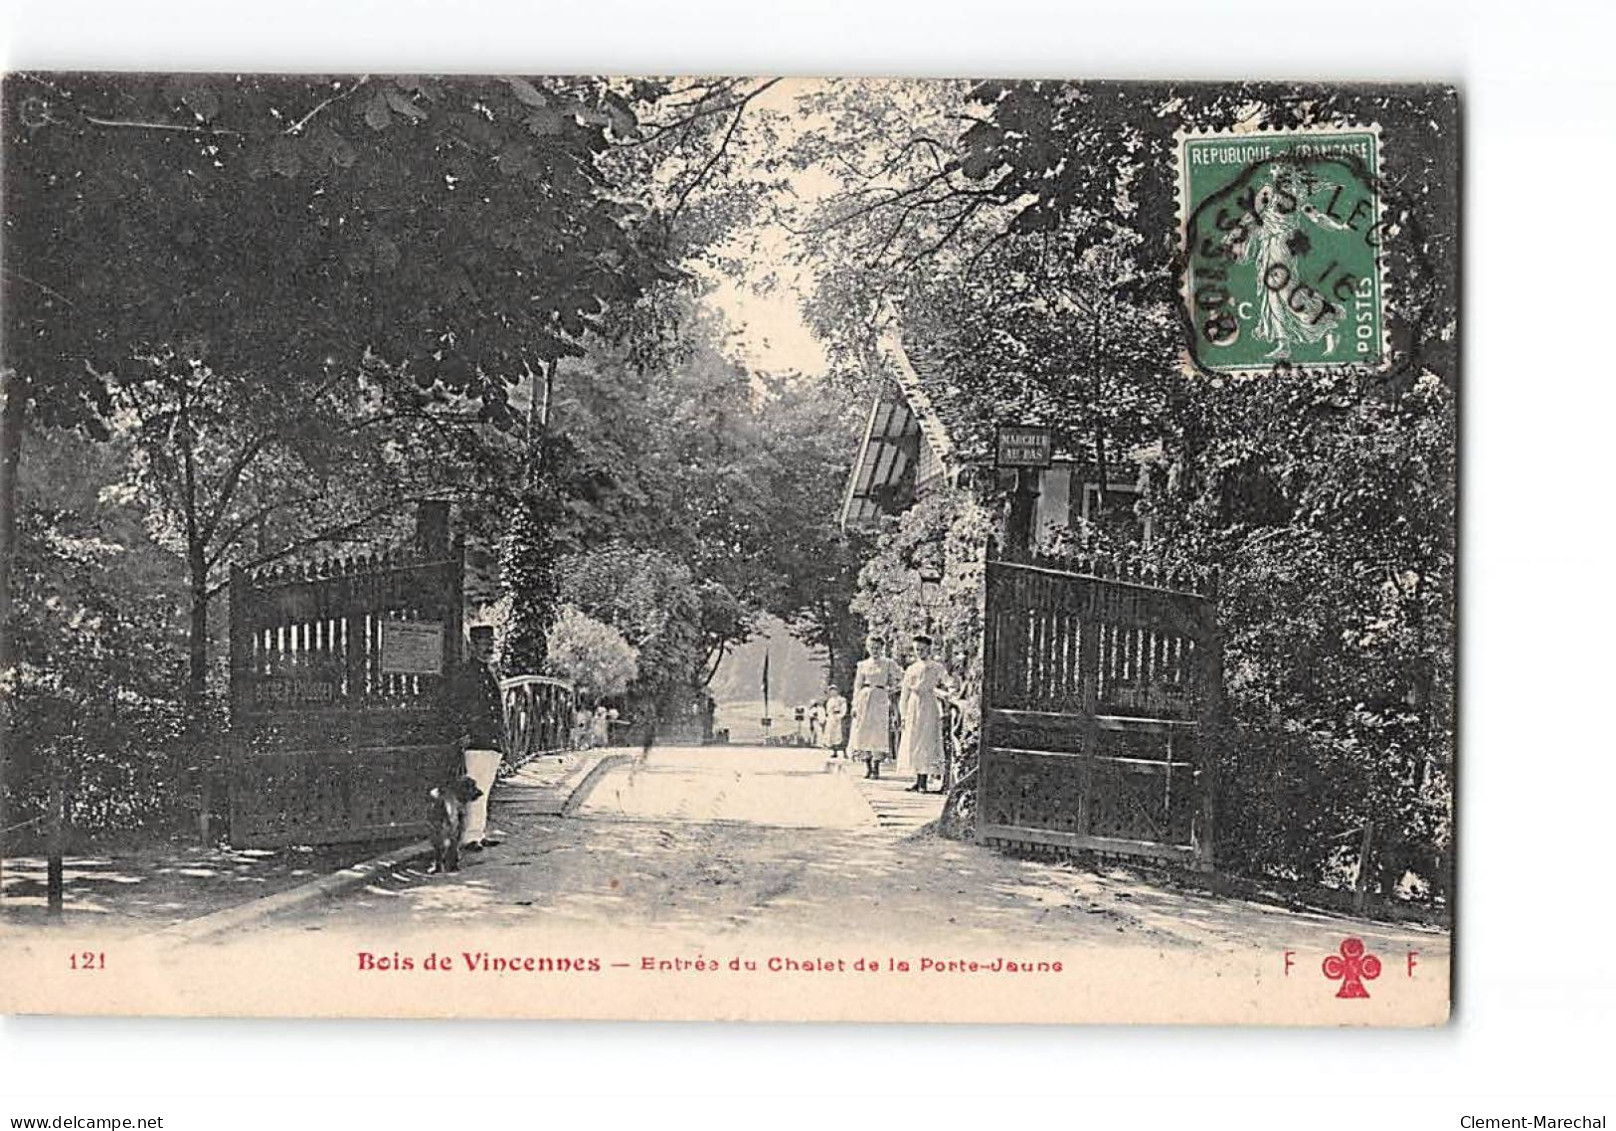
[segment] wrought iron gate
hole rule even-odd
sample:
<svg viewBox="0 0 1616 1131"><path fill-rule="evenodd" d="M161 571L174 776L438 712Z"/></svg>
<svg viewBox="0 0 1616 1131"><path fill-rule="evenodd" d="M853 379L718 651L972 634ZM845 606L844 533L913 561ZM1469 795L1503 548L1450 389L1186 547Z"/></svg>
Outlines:
<svg viewBox="0 0 1616 1131"><path fill-rule="evenodd" d="M1221 651L1216 630L1214 588L1137 570L1114 571L1062 559L998 560L990 549L986 578L983 703L978 791L978 837L985 843L1007 846L1043 846L1162 859L1205 870L1212 866L1211 726L1221 706Z"/></svg>
<svg viewBox="0 0 1616 1131"><path fill-rule="evenodd" d="M413 835L426 830L427 790L447 779L458 764L457 729L441 709L444 676L461 657L463 546L429 549L232 573L230 600L232 725L229 793L232 844L242 846L328 843Z"/></svg>

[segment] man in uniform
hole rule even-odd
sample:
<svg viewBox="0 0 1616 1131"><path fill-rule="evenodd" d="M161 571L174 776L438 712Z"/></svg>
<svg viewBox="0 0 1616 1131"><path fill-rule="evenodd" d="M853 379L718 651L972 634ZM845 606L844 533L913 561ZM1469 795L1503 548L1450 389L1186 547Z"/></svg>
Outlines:
<svg viewBox="0 0 1616 1131"><path fill-rule="evenodd" d="M462 731L457 743L463 752L465 773L473 777L483 794L469 806L462 848L475 853L500 842L488 832L487 817L491 793L502 758L503 734L503 706L498 682L490 666L494 643L494 631L491 626L479 625L470 629L470 656L452 678L450 707Z"/></svg>

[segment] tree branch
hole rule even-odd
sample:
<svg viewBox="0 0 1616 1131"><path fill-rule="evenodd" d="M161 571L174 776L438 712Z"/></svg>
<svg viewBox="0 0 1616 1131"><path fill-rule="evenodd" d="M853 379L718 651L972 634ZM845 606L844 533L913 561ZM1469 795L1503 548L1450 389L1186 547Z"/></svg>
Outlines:
<svg viewBox="0 0 1616 1131"><path fill-rule="evenodd" d="M132 120L104 119L85 114L84 121L100 127L138 129L191 133L215 136L244 136L242 132L222 127L199 126Z"/></svg>
<svg viewBox="0 0 1616 1131"><path fill-rule="evenodd" d="M744 99L734 100L704 108L703 104L720 92L727 93L733 91L740 79L728 79L708 89L693 105L698 108L692 113L665 123L658 123L654 129L638 138L630 139L621 143L623 149L652 144L675 131L687 131L696 122L704 118L727 112L745 104L752 95Z"/></svg>
<svg viewBox="0 0 1616 1131"><path fill-rule="evenodd" d="M242 450L227 469L216 492L210 514L201 531L201 538L204 546L210 543L237 487L248 466L268 444L274 435L273 430L265 430Z"/></svg>
<svg viewBox="0 0 1616 1131"><path fill-rule="evenodd" d="M26 283L66 304L69 308L77 309L76 304L60 292L11 268L6 268L5 274L22 282Z"/></svg>
<svg viewBox="0 0 1616 1131"><path fill-rule="evenodd" d="M668 218L668 226L671 227L693 191L703 183L724 153L737 131L747 106L750 102L780 81L777 77L765 82L738 102L735 115L717 147L692 180L680 194Z"/></svg>
<svg viewBox="0 0 1616 1131"><path fill-rule="evenodd" d="M947 152L946 147L931 137L921 135L911 138L882 166L875 173L865 173L839 152L835 155L857 176L864 181L873 181L889 175L901 164L911 151L922 145L929 147L939 171L948 163L940 155Z"/></svg>
<svg viewBox="0 0 1616 1131"><path fill-rule="evenodd" d="M246 469L255 457L279 434L283 421L265 428L242 450L227 470L216 492L211 513L202 530L203 544L210 542ZM330 376L304 398L305 403L317 400L338 383L344 375L339 372Z"/></svg>
<svg viewBox="0 0 1616 1131"><path fill-rule="evenodd" d="M890 190L891 195L860 206L841 216L832 219L814 229L818 233L823 233L851 222L879 208L895 204L926 192L939 181L945 179L957 165L952 162L946 168L931 175L920 183L901 190L895 189ZM883 191L873 186L861 191ZM936 202L948 199L946 195Z"/></svg>
<svg viewBox="0 0 1616 1131"><path fill-rule="evenodd" d="M959 212L951 225L938 240L900 263L899 270L906 271L913 269L921 260L935 254L943 248L973 215L983 207L985 201L979 199L973 201Z"/></svg>
<svg viewBox="0 0 1616 1131"><path fill-rule="evenodd" d="M1013 234L1009 227L1006 227L986 242L970 257L965 266L966 271L974 270L979 260L983 257L998 244L1007 239Z"/></svg>
<svg viewBox="0 0 1616 1131"><path fill-rule="evenodd" d="M214 545L214 551L205 559L210 569L217 565L240 536L252 525L266 518L277 510L317 501L322 496L314 495L305 495L299 497L279 500L254 509L218 538Z"/></svg>
<svg viewBox="0 0 1616 1131"><path fill-rule="evenodd" d="M295 135L301 132L304 126L317 115L332 104L343 100L349 97L370 80L370 76L367 74L362 76L348 89L328 97L319 103L305 115L286 129L284 133L288 135Z"/></svg>
<svg viewBox="0 0 1616 1131"><path fill-rule="evenodd" d="M370 523L394 510L436 497L436 492L391 499L372 508L356 518L328 527L306 537L292 541L279 549L243 563L243 568L252 569L287 557L311 546L336 541L345 536L357 533ZM229 586L227 579L212 587L208 592L210 598Z"/></svg>

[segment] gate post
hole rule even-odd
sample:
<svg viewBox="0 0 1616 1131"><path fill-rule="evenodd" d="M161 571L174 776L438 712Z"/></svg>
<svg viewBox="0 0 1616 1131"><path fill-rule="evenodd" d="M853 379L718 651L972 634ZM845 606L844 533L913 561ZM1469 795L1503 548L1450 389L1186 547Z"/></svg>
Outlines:
<svg viewBox="0 0 1616 1131"><path fill-rule="evenodd" d="M983 594L981 643L982 657L978 741L977 785L975 810L976 840L982 841L988 802L992 795L993 747L995 723L991 706L996 700L999 666L994 595L1000 583L995 564L998 549L996 539L990 536L984 548Z"/></svg>
<svg viewBox="0 0 1616 1131"><path fill-rule="evenodd" d="M451 571L444 577L445 631L444 677L447 679L455 664L462 662L468 654L465 647L464 600L465 540L463 531L457 531L448 550Z"/></svg>
<svg viewBox="0 0 1616 1131"><path fill-rule="evenodd" d="M442 500L423 500L417 504L415 539L415 550L425 560L435 560L444 556L450 549L450 503Z"/></svg>
<svg viewBox="0 0 1616 1131"><path fill-rule="evenodd" d="M1081 837L1091 836L1095 759L1098 754L1098 695L1100 586L1096 580L1086 584L1081 606L1079 646L1080 730L1082 750L1079 765L1079 788L1076 818L1076 834Z"/></svg>

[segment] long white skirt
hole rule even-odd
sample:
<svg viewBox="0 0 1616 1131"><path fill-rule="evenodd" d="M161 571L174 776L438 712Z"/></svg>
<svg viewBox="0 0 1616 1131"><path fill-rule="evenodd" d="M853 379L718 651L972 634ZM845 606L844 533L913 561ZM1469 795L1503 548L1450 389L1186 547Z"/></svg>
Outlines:
<svg viewBox="0 0 1616 1131"><path fill-rule="evenodd" d="M944 758L940 708L936 695L928 690L911 695L903 715L903 728L897 756L897 769L900 774L924 774L940 777L944 771Z"/></svg>
<svg viewBox="0 0 1616 1131"><path fill-rule="evenodd" d="M891 754L890 733L891 698L887 690L881 687L865 686L855 693L852 710L853 725L848 747L851 754L875 754L885 758Z"/></svg>

